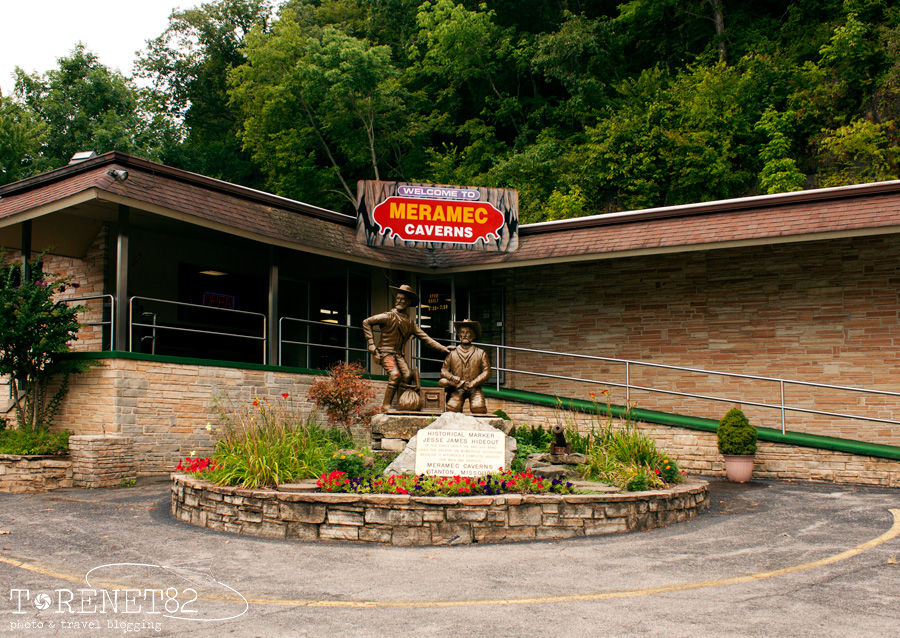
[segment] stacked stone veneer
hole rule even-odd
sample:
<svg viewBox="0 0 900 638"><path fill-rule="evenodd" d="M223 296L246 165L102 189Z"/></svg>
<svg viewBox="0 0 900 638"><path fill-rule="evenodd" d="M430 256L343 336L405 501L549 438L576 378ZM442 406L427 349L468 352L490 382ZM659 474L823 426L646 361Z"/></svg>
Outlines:
<svg viewBox="0 0 900 638"><path fill-rule="evenodd" d="M18 493L43 491L73 486L73 475L72 462L67 458L48 456L0 455L0 493Z"/></svg>
<svg viewBox="0 0 900 638"><path fill-rule="evenodd" d="M193 451L198 455L210 454L220 434L215 429L221 427L213 408L213 398L217 395L236 405L249 404L254 399L280 401L282 393L289 393L302 417L310 414L314 407L304 400L315 377L282 372L110 358L86 373L72 376L69 392L56 420L57 427L69 429L78 434L100 434L104 431L133 438L135 470L138 476L169 473ZM760 441L754 476L762 478L813 480L841 483L900 486L900 461ZM724 467L716 446L715 433L675 427L637 424L639 428L648 432L689 472L724 476ZM591 420L584 415L577 416L548 407L488 398L489 410L504 409L516 425L526 424L547 426L559 422L576 424L583 432L591 428ZM380 397L384 384L375 381L376 393Z"/></svg>
<svg viewBox="0 0 900 638"><path fill-rule="evenodd" d="M172 512L180 520L203 527L255 536L303 541L360 541L397 545L444 545L570 538L648 529L688 520L703 510L708 504L708 484L701 481L689 481L670 490L622 494L534 495L511 494L496 496L460 497L413 497L406 495L297 493L224 487L183 475L173 475Z"/></svg>
<svg viewBox="0 0 900 638"><path fill-rule="evenodd" d="M759 441L753 476L757 478L776 479L805 480L852 484L900 487L900 461L765 441ZM653 437L659 447L668 451L682 468L692 473L720 476L725 476L723 457L718 453L716 433L678 427L636 422L633 426ZM516 422L547 426L559 422L573 425L583 432L600 425L596 416L592 420L588 415L571 413L541 406L489 399L491 409L501 408ZM622 427L622 422L614 421L614 427Z"/></svg>
<svg viewBox="0 0 900 638"><path fill-rule="evenodd" d="M90 371L70 377L69 391L55 420L56 427L73 430L76 434L120 434L133 438L135 468L139 476L172 472L180 460L192 454L205 456L211 453L223 426L213 406L217 396L226 407L248 407L253 400L283 401L282 394L287 393L295 405L300 418L306 418L313 410L313 405L304 400L315 377L288 373L225 367L110 358L102 360Z"/></svg>
<svg viewBox="0 0 900 638"><path fill-rule="evenodd" d="M0 492L13 493L43 491L71 487L86 487L93 488L118 486L136 477L133 445L130 437L110 435L76 436L69 437L70 453L68 457L21 455L0 455Z"/></svg>
<svg viewBox="0 0 900 638"><path fill-rule="evenodd" d="M136 478L134 449L131 437L111 435L83 435L70 437L69 442L73 481L76 486L93 488L118 486Z"/></svg>

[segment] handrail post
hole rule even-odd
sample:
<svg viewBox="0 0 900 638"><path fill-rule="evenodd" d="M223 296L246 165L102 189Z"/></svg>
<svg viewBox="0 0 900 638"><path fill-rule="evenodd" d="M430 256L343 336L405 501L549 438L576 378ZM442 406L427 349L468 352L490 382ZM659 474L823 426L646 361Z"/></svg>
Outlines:
<svg viewBox="0 0 900 638"><path fill-rule="evenodd" d="M630 362L626 361L625 363L626 369L625 367L626 379L626 404L630 404Z"/></svg>
<svg viewBox="0 0 900 638"><path fill-rule="evenodd" d="M110 350L115 351L116 342L115 341L116 337L115 324L115 311L116 299L115 295L110 294L111 303L109 327L110 327ZM102 320L102 309L101 311L101 322ZM102 348L102 337L101 339L101 350Z"/></svg>
<svg viewBox="0 0 900 638"><path fill-rule="evenodd" d="M268 318L265 316L263 316L263 365L268 365Z"/></svg>
<svg viewBox="0 0 900 638"><path fill-rule="evenodd" d="M495 364L496 389L499 393L500 389L500 350L499 346L495 346L496 353Z"/></svg>
<svg viewBox="0 0 900 638"><path fill-rule="evenodd" d="M784 380L782 379L779 381L780 385L780 400L781 416L782 434L785 434L785 401Z"/></svg>
<svg viewBox="0 0 900 638"><path fill-rule="evenodd" d="M345 335L345 364L349 365L350 339L351 316L348 312L346 316Z"/></svg>
<svg viewBox="0 0 900 638"><path fill-rule="evenodd" d="M133 308L134 296L129 301L128 310L129 308L128 317L128 336L127 340L128 344L128 352L132 352L132 341L133 325L132 327L133 319Z"/></svg>

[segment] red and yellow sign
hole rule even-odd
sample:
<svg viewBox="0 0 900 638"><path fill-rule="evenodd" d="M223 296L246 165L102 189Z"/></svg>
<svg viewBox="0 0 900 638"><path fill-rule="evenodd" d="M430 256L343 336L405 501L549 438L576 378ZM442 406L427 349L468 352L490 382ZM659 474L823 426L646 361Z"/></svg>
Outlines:
<svg viewBox="0 0 900 638"><path fill-rule="evenodd" d="M390 234L405 241L474 244L480 240L487 242L489 238L500 239L499 232L504 223L504 214L489 203L435 199L421 199L402 197L390 197L373 208L373 216L381 234Z"/></svg>
<svg viewBox="0 0 900 638"><path fill-rule="evenodd" d="M475 251L513 252L518 247L518 193L514 189L377 181L359 181L357 193L357 236L360 242L373 247L452 249Z"/></svg>

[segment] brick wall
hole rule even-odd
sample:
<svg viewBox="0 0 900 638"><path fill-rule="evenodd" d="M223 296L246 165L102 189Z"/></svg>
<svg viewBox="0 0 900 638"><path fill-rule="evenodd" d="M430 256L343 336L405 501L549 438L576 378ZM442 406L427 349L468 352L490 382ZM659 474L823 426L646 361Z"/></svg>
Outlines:
<svg viewBox="0 0 900 638"><path fill-rule="evenodd" d="M64 292L56 294L55 299L99 296L108 292L105 279L108 266L109 238L109 225L103 224L83 259L50 254L45 255L43 259L43 271L51 275L69 278L71 284ZM77 303L86 309L78 318L82 326L77 339L72 346L74 350L93 351L108 349L108 341L104 346L102 325L88 325L110 320L109 309L104 316L103 299L93 299ZM21 260L21 251L10 248L7 252L8 259Z"/></svg>
<svg viewBox="0 0 900 638"><path fill-rule="evenodd" d="M85 257L81 259L48 254L44 260L44 271L68 277L78 287L70 287L56 298L96 296L102 295L107 292L105 280L108 265L109 233L108 225L104 224L93 241ZM103 299L94 299L78 303L86 309L79 316L79 322L83 325L73 346L74 350L98 351L104 349L103 328L99 325L86 325L110 320L109 310L104 314Z"/></svg>
<svg viewBox="0 0 900 638"><path fill-rule="evenodd" d="M495 283L505 286L507 303L506 345L552 350L821 383L900 391L900 327L898 323L898 291L900 287L900 239L896 236L870 237L650 256L512 269L496 274ZM639 407L718 419L735 402L741 402L755 425L781 428L780 411L748 406L752 402L772 403L780 400L778 383L716 377L633 366L630 372L631 384L728 398L724 403L636 391L630 397ZM786 386L786 402L799 407L900 420L899 399L871 396L865 398L840 390L814 390L801 386ZM787 412L787 429L900 446L900 427ZM625 365L509 353L506 367L625 383ZM508 373L507 387L587 399L587 392L604 388ZM624 389L608 386L616 403L624 403Z"/></svg>

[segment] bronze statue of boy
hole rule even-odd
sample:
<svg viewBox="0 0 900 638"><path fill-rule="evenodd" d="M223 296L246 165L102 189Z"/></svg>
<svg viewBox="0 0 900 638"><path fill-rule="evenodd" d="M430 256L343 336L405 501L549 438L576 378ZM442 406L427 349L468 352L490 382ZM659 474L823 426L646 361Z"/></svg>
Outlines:
<svg viewBox="0 0 900 638"><path fill-rule="evenodd" d="M445 354L451 350L430 338L407 314L408 308L418 306L419 298L410 286L404 284L398 287L389 287L396 293L394 307L389 311L365 319L362 323L364 334L368 344L368 350L375 362L383 366L388 373L389 378L383 401L383 408L386 412L391 409L392 402L397 389L402 384L408 387L414 385L414 375L403 355L404 347L413 335L430 347ZM376 349L372 328L375 324L381 327L380 343Z"/></svg>
<svg viewBox="0 0 900 638"><path fill-rule="evenodd" d="M472 342L481 337L481 327L479 322L471 320L453 322L460 344L448 354L442 367L439 385L447 390L447 410L453 412L461 412L466 398L468 398L471 412L475 414L486 414L487 410L483 391L481 387L489 378L491 371L488 357L484 350L474 346Z"/></svg>

